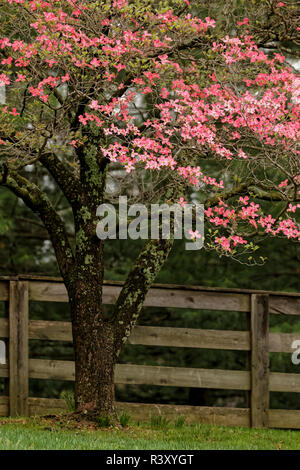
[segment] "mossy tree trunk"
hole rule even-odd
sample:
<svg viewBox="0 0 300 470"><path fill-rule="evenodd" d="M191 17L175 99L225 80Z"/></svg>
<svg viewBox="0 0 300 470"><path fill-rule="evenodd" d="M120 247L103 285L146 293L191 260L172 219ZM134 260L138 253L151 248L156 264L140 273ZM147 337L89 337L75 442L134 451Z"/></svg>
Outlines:
<svg viewBox="0 0 300 470"><path fill-rule="evenodd" d="M77 287L75 295L71 300L73 341L75 358L75 404L77 412L87 413L92 417L101 414L114 414L114 369L116 360L115 356L114 341L114 334L113 329L109 323L103 320L103 312L101 302L99 302L99 293L101 290L101 285L90 282L91 278L87 275L86 280L81 283Z"/></svg>
<svg viewBox="0 0 300 470"><path fill-rule="evenodd" d="M99 221L96 216L98 206L102 203L106 179L106 169L108 161L99 154L97 137L90 137L89 145L78 149L77 154L80 164L80 175L74 175L67 166L53 153L41 158L40 161L49 172L62 190L73 211L75 235L75 244L70 241L65 223L47 196L38 185L12 171L0 175L0 184L5 185L15 194L32 210L38 214L48 232L54 248L58 264L68 292L70 301L75 359L75 396L76 410L80 413L93 415L104 414L115 415L114 384L114 370L118 355L137 321L147 293L168 256L172 246L173 240L151 240L146 243L133 266L123 287L110 318L106 318L102 305L103 265L104 242L97 239L96 226Z"/></svg>
<svg viewBox="0 0 300 470"><path fill-rule="evenodd" d="M75 359L75 399L76 411L94 417L101 414L108 414L115 418L114 372L117 359L122 347L129 337L141 311L146 294L167 257L172 245L172 240L157 240L147 242L135 263L120 294L113 313L110 317L105 316L102 303L103 265L103 243L98 240L94 242L93 257L89 259L89 263L83 263L79 255L75 277L68 287L72 316L72 324ZM89 254L91 244L86 241L81 250L82 255L85 259Z"/></svg>
<svg viewBox="0 0 300 470"><path fill-rule="evenodd" d="M102 303L103 266L103 242L97 239L93 229L94 223L81 225L77 242L75 267L72 280L68 287L71 309L73 340L75 360L75 403L77 411L93 415L101 413L114 413L114 366L115 362L114 345L114 333L110 323L105 321ZM88 229L92 227L92 233Z"/></svg>
<svg viewBox="0 0 300 470"><path fill-rule="evenodd" d="M66 285L68 290L71 308L73 340L75 359L75 401L76 411L88 414L92 416L103 413L110 414L114 413L114 367L116 362L114 348L114 332L111 323L105 320L102 302L102 289L104 268L103 259L103 242L97 237L96 227L99 220L96 216L98 206L103 203L103 196L106 179L106 169L107 161L98 154L96 145L90 145L85 147L79 155L81 163L80 181L82 189L77 204L73 205L75 236L74 263L71 275L67 276Z"/></svg>

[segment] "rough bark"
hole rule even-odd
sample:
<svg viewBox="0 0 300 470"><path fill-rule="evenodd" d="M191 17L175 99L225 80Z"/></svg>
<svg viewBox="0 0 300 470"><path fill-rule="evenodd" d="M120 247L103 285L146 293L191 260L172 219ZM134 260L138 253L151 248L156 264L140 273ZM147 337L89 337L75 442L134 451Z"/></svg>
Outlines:
<svg viewBox="0 0 300 470"><path fill-rule="evenodd" d="M130 273L117 302L113 318L105 318L102 303L103 265L103 243L92 239L86 241L77 254L77 261L85 259L92 251L94 259L87 264L82 263L77 265L69 293L72 314L73 338L75 357L75 403L77 412L94 416L105 414L115 417L114 373L116 361L121 349L131 332L138 318L146 295L153 281L166 259L172 246L172 240L157 240L147 242Z"/></svg>
<svg viewBox="0 0 300 470"><path fill-rule="evenodd" d="M108 414L114 414L114 368L115 364L114 341L114 335L111 326L103 321L102 303L98 301L99 294L97 291L102 289L97 285L90 284L91 279L87 277L86 282L81 283L77 288L75 297L71 302L73 318L72 326L73 332L73 339L75 358L75 401L76 411L88 414L92 416L96 416L103 413Z"/></svg>
<svg viewBox="0 0 300 470"><path fill-rule="evenodd" d="M97 208L103 201L103 195L106 179L105 170L106 164L98 153L97 146L92 143L78 154L81 162L80 185L80 195L73 207L75 234L75 261L68 290L70 299L72 319L73 339L75 358L75 401L76 411L94 416L104 413L114 415L114 368L116 360L114 349L114 332L111 324L105 320L102 303L103 265L103 242L97 238L96 231L98 220L96 216Z"/></svg>

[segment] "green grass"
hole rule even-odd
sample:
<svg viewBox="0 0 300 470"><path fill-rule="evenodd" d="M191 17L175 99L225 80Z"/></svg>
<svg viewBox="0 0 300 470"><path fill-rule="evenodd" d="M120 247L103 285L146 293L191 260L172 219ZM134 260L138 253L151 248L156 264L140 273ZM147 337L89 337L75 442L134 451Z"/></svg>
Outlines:
<svg viewBox="0 0 300 470"><path fill-rule="evenodd" d="M65 450L87 450L91 449L100 450L171 450L193 450L197 449L220 450L265 450L269 449L294 450L300 450L300 432L287 430L263 430L233 427L226 427L203 424L193 425L182 424L179 429L172 423L163 426L163 428L155 427L151 423L133 424L126 428L115 428L91 430L85 429L72 430L62 429L59 423L52 424L41 418L17 419L0 419L0 450L23 449L46 450L50 449Z"/></svg>

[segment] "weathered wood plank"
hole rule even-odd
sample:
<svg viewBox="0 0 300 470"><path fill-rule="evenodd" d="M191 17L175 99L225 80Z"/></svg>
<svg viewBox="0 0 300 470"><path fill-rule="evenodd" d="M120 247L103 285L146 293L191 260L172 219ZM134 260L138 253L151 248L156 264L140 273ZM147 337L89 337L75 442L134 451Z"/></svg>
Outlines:
<svg viewBox="0 0 300 470"><path fill-rule="evenodd" d="M28 327L28 281L10 281L10 288L9 313L9 386L10 408L10 416L26 416L28 413Z"/></svg>
<svg viewBox="0 0 300 470"><path fill-rule="evenodd" d="M226 389L243 390L248 390L250 387L250 376L248 372L242 371L198 369L177 367L141 366L126 364L116 366L115 383L132 384L142 384L166 386L185 387Z"/></svg>
<svg viewBox="0 0 300 470"><path fill-rule="evenodd" d="M250 376L248 372L244 371L216 370L175 367L170 367L150 366L126 364L117 364L115 374L115 383L130 384L142 384L166 386L212 388L243 390L248 390L250 387ZM73 381L75 376L75 369L73 361L59 361L51 360L29 359L29 374L30 378L50 379L55 379Z"/></svg>
<svg viewBox="0 0 300 470"><path fill-rule="evenodd" d="M37 281L33 281L29 283L29 290L30 300L35 301L60 302L68 302L68 296L66 288L64 284L60 282ZM106 286L106 284L103 288L103 304L114 304L117 299L121 289L121 286Z"/></svg>
<svg viewBox="0 0 300 470"><path fill-rule="evenodd" d="M178 290L163 289L152 287L146 297L144 305L156 307L170 307L187 308L246 312L250 311L250 296L246 294L225 293ZM68 297L67 292L65 287L62 283L52 282L32 281L29 288L30 294L30 300L37 301L68 302ZM121 286L117 286L103 285L103 304L114 304L116 301L121 290Z"/></svg>
<svg viewBox="0 0 300 470"><path fill-rule="evenodd" d="M18 281L19 301L19 323L18 346L18 359L17 363L19 382L18 386L19 388L18 392L19 406L19 415L24 416L28 416L29 378L29 367L28 363L29 357L28 329L29 319L29 287L27 281Z"/></svg>
<svg viewBox="0 0 300 470"><path fill-rule="evenodd" d="M251 299L251 404L250 408L251 414L251 427L268 427L269 396L269 309L269 300L268 296L261 294L252 294Z"/></svg>
<svg viewBox="0 0 300 470"><path fill-rule="evenodd" d="M18 281L10 281L9 290L9 401L10 415L14 417L18 415L18 373L17 369L18 357L19 313L19 302Z"/></svg>
<svg viewBox="0 0 300 470"><path fill-rule="evenodd" d="M153 346L185 347L194 348L226 349L233 350L250 350L250 345L249 332L239 331L206 330L179 328L158 327L136 326L133 331L127 343L134 345L137 344ZM34 320L29 322L29 339L42 339L62 341L72 341L72 331L70 322L46 321ZM0 322L0 333L1 331L1 320Z"/></svg>
<svg viewBox="0 0 300 470"><path fill-rule="evenodd" d="M0 318L0 338L8 338L9 334L9 328L8 319L4 318Z"/></svg>
<svg viewBox="0 0 300 470"><path fill-rule="evenodd" d="M62 302L68 302L68 296L67 291L64 284L61 282L35 281L29 282L29 290L30 300L35 301ZM121 290L121 286L106 286L106 284L103 288L103 304L114 304L116 301Z"/></svg>
<svg viewBox="0 0 300 470"><path fill-rule="evenodd" d="M300 341L300 335L298 334L299 335L292 333L270 333L269 336L269 352L279 352L292 353L296 350L292 348L292 345L295 340Z"/></svg>
<svg viewBox="0 0 300 470"><path fill-rule="evenodd" d="M300 410L280 410L270 409L269 412L269 426L275 428L300 429Z"/></svg>
<svg viewBox="0 0 300 470"><path fill-rule="evenodd" d="M170 286L160 286L154 285L150 290L145 301L145 306L189 308L214 310L250 312L250 296L247 290L238 289L234 290L218 288L209 288L201 287L192 289L184 286L174 286L173 290ZM68 302L68 297L66 289L62 282L36 281L30 281L30 300L39 301ZM270 296L270 313L294 315L300 315L300 298L299 294L289 294L281 295L273 292ZM122 287L121 282L114 286L107 283L103 287L103 299L105 304L115 304ZM3 298L6 299L5 288L5 281L2 281L4 291Z"/></svg>
<svg viewBox="0 0 300 470"><path fill-rule="evenodd" d="M236 294L212 292L203 292L180 290L170 290L160 289L153 287L148 293L145 300L144 306L163 307L169 307L214 310L229 311L250 312L250 296L246 294Z"/></svg>
<svg viewBox="0 0 300 470"><path fill-rule="evenodd" d="M54 321L32 320L29 323L29 339L49 340L58 341L72 341L72 327L71 322ZM0 327L1 329L1 322Z"/></svg>
<svg viewBox="0 0 300 470"><path fill-rule="evenodd" d="M158 414L167 417L168 419L175 420L180 416L185 417L185 421L187 424L198 423L207 423L215 425L242 426L249 426L250 422L249 413L249 409L218 407L202 407L198 406L172 405L144 404L135 403L117 402L117 410L119 413L123 411L129 413L134 421L149 421L151 415L155 415Z"/></svg>
<svg viewBox="0 0 300 470"><path fill-rule="evenodd" d="M9 303L10 302L6 301L4 303L4 315L6 323L7 329L6 328L7 333L7 337L4 339L6 350L6 357L8 362L9 346L9 338L8 340L9 332ZM5 396L9 396L9 381L8 377L4 379L4 384L3 393Z"/></svg>
<svg viewBox="0 0 300 470"><path fill-rule="evenodd" d="M242 426L250 426L250 414L249 409L218 407L205 407L178 405L163 405L117 402L116 406L118 414L125 411L131 415L133 421L149 421L151 415L156 414L160 414L170 419L175 419L179 416L185 416L187 424L198 423L207 423L215 425ZM271 409L269 412L269 427L273 428L294 429L300 429L300 410L277 410ZM67 406L65 400L61 399L37 398L29 398L29 415L42 415L63 412L67 411ZM9 409L8 402L8 397L0 397L0 416L8 416Z"/></svg>
<svg viewBox="0 0 300 470"><path fill-rule="evenodd" d="M7 351L5 342L2 340L0 340L0 363L1 365L5 365L7 362Z"/></svg>
<svg viewBox="0 0 300 470"><path fill-rule="evenodd" d="M137 344L153 346L185 347L192 348L222 349L227 350L250 350L250 336L248 331L208 330L179 328L136 326L128 340L128 344Z"/></svg>
<svg viewBox="0 0 300 470"><path fill-rule="evenodd" d="M3 417L8 416L9 412L9 400L7 396L0 396L0 416Z"/></svg>
<svg viewBox="0 0 300 470"><path fill-rule="evenodd" d="M68 302L68 296L66 288L64 284L60 282L35 281L30 281L29 284L29 299L32 301L38 301L61 302Z"/></svg>
<svg viewBox="0 0 300 470"><path fill-rule="evenodd" d="M216 381L220 383L227 374L227 383L223 384L228 386L228 381L233 372L237 374L232 387L219 387L222 388L230 388L235 389L250 390L250 379L248 371L233 371L198 369L192 369L169 367L145 366L140 366L128 364L118 364L116 372L116 383L145 383L155 385L169 385L164 382L169 379L170 373L173 377L170 385L174 385L175 382L180 384L175 386L185 386L209 388L214 388ZM51 360L29 359L29 372L30 378L53 379L66 380L70 381L74 380L74 361L55 361ZM271 372L269 380L269 390L283 392L300 392L300 374L277 373ZM0 366L0 377L8 377L8 372L7 366ZM193 371L199 371L202 380L195 376ZM184 381L187 377L192 385L187 385ZM214 373L218 376L214 381L213 377ZM177 379L177 371L181 371Z"/></svg>
<svg viewBox="0 0 300 470"><path fill-rule="evenodd" d="M249 334L250 346L249 350L245 355L245 362L244 364L245 370L249 371L250 374L251 372L251 312L246 314L246 323L245 327ZM249 390L245 392L245 405L250 411L251 403L251 391Z"/></svg>
<svg viewBox="0 0 300 470"><path fill-rule="evenodd" d="M272 295L271 297L270 295L270 313L274 314L295 315L300 315L300 297L280 296L276 296Z"/></svg>
<svg viewBox="0 0 300 470"><path fill-rule="evenodd" d="M272 392L289 392L300 393L300 372L299 374L271 372L270 377L269 390Z"/></svg>
<svg viewBox="0 0 300 470"><path fill-rule="evenodd" d="M135 403L117 402L116 407L118 413L126 412L130 414L133 421L149 421L151 415L158 414L165 416L169 419L176 419L180 416L185 417L188 424L200 422L219 425L240 426L249 426L250 419L249 416L249 409L236 408L208 407L200 407L196 406L144 404ZM29 398L29 404L30 414L35 415L39 415L66 411L66 404L64 400L58 399L34 398Z"/></svg>
<svg viewBox="0 0 300 470"><path fill-rule="evenodd" d="M264 294L272 296L279 296L300 298L300 293L293 292L275 291L255 290L251 289L237 288L215 287L194 285L176 284L166 284L156 283L152 285L154 287L162 289L197 291L213 292L217 292L251 294ZM27 275L21 274L17 276L0 276L0 281L20 280L50 282L58 282L63 283L63 279L59 277L36 275ZM125 282L119 281L104 280L103 283L104 285L113 286L123 286Z"/></svg>
<svg viewBox="0 0 300 470"><path fill-rule="evenodd" d="M8 356L9 344L8 340L9 332L9 323L8 318L2 318L0 320L0 336L1 338L5 338L6 356ZM9 385L8 374L9 376L8 369L8 363L4 364L0 364L0 378L4 378L4 395L7 396L9 395ZM9 306L8 302L5 302L5 308L4 313L6 317L8 317L9 313ZM7 414L8 416L8 410L7 412L6 416ZM2 397L0 397L1 401Z"/></svg>
<svg viewBox="0 0 300 470"><path fill-rule="evenodd" d="M7 281L0 281L0 301L7 301L9 297L9 282Z"/></svg>
<svg viewBox="0 0 300 470"><path fill-rule="evenodd" d="M165 416L169 419L175 419L179 416L185 416L187 424L198 423L207 423L215 425L242 426L250 426L250 409L218 407L205 407L178 405L163 405L117 402L116 406L118 414L125 411L131 415L133 421L149 421L151 415L158 414ZM269 426L273 428L300 429L300 411L296 410L277 410L271 409L269 412ZM43 415L53 413L63 412L67 410L66 402L62 399L36 398L29 398L29 415ZM9 411L8 402L8 397L0 397L0 416L7 416Z"/></svg>
<svg viewBox="0 0 300 470"><path fill-rule="evenodd" d="M31 416L38 415L42 415L56 413L63 412L67 411L67 406L65 400L61 399L38 398L30 397L28 401L29 409L29 413Z"/></svg>
<svg viewBox="0 0 300 470"><path fill-rule="evenodd" d="M58 380L75 381L75 365L73 361L65 361L33 359L29 359L29 377L35 379L49 379Z"/></svg>
<svg viewBox="0 0 300 470"><path fill-rule="evenodd" d="M136 326L129 338L128 343L134 345L162 346L177 347L199 348L250 351L250 335L248 331L208 330L166 327ZM60 341L72 341L72 330L70 322L35 320L29 321L29 339L34 339ZM294 340L300 340L300 335L292 333L269 333L269 352L280 352L291 353L294 351L291 346ZM5 319L0 319L0 337L4 338L8 336L8 321Z"/></svg>
<svg viewBox="0 0 300 470"><path fill-rule="evenodd" d="M5 365L0 364L0 378L8 378L9 375L8 366L7 364Z"/></svg>
<svg viewBox="0 0 300 470"><path fill-rule="evenodd" d="M218 407L205 407L178 405L163 405L117 402L116 406L118 414L125 411L131 415L133 421L149 421L151 415L158 414L165 416L169 419L175 419L179 416L185 416L187 424L198 423L207 423L215 425L242 426L250 426L250 409ZM300 429L300 410L277 410L271 409L269 412L269 427L275 428L296 429ZM62 399L36 398L29 398L29 415L42 415L63 412L67 410L66 402ZM0 416L8 416L9 408L9 402L8 397L0 397Z"/></svg>

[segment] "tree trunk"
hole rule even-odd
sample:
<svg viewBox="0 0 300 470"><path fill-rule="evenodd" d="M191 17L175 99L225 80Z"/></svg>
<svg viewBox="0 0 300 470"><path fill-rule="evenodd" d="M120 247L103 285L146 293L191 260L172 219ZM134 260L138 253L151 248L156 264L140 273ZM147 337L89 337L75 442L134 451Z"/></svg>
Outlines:
<svg viewBox="0 0 300 470"><path fill-rule="evenodd" d="M74 298L71 299L73 341L75 357L75 403L76 411L95 417L101 414L108 414L112 415L115 413L114 380L114 370L116 359L114 347L114 337L113 330L108 322L104 322L101 299L99 297L99 290L101 294L101 285L94 284L92 280L87 279L78 286ZM83 284L86 286L83 294Z"/></svg>
<svg viewBox="0 0 300 470"><path fill-rule="evenodd" d="M97 221L94 216L96 209L89 211L88 205L81 207L75 219L76 235L76 245L75 266L68 286L68 290L71 307L73 341L75 357L75 403L76 411L95 417L101 414L114 414L114 368L116 360L113 328L111 322L105 320L102 302L103 264L103 242L96 237L96 225Z"/></svg>
<svg viewBox="0 0 300 470"><path fill-rule="evenodd" d="M75 401L76 411L95 417L103 413L115 418L114 380L114 371L117 357L133 328L141 310L146 295L152 283L165 261L172 246L173 240L152 240L146 243L129 275L120 295L111 318L105 319L102 302L103 268L103 242L98 239L96 235L97 218L95 216L97 212L96 204L90 203L93 199L90 194L74 212L76 247L74 265L65 280L67 287L71 306L73 339L75 358Z"/></svg>

